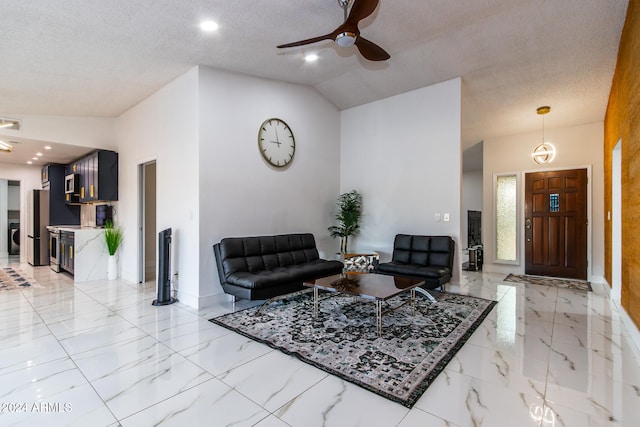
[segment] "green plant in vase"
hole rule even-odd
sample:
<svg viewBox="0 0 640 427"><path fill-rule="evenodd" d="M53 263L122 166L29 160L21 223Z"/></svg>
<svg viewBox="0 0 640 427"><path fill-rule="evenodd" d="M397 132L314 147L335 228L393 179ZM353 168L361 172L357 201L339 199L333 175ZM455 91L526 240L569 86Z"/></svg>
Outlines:
<svg viewBox="0 0 640 427"><path fill-rule="evenodd" d="M123 233L121 229L114 227L113 221L107 221L105 224L105 228L104 232L105 240L107 246L108 252L110 256L114 256L123 240Z"/></svg>
<svg viewBox="0 0 640 427"><path fill-rule="evenodd" d="M340 250L342 254L348 253L348 244L350 236L358 236L360 229L360 221L362 214L362 196L356 190L346 193L340 195L337 202L338 207L338 211L335 216L338 225L328 227L331 237L340 237L341 241Z"/></svg>
<svg viewBox="0 0 640 427"><path fill-rule="evenodd" d="M123 233L121 229L114 227L112 220L105 223L104 237L105 235L105 241L109 255L107 269L107 276L108 280L113 280L117 279L118 273L116 253L123 240Z"/></svg>

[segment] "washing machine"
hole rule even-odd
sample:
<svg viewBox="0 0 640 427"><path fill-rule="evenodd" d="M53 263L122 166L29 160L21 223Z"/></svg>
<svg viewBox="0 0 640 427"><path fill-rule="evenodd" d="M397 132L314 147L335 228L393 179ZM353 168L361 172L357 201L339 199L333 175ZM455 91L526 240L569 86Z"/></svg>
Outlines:
<svg viewBox="0 0 640 427"><path fill-rule="evenodd" d="M8 249L9 255L17 255L21 252L19 251L20 247L20 228L19 223L9 223L8 244Z"/></svg>

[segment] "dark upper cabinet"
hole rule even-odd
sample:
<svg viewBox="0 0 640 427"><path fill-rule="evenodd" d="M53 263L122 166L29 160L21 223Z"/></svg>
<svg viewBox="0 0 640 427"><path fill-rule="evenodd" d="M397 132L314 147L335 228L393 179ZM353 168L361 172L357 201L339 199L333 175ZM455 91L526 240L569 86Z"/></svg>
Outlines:
<svg viewBox="0 0 640 427"><path fill-rule="evenodd" d="M56 165L45 165L41 170L41 183L43 188L47 186L49 182L50 178L49 179L50 173L50 168Z"/></svg>
<svg viewBox="0 0 640 427"><path fill-rule="evenodd" d="M65 202L65 165L51 164L42 169L46 169L47 180L43 185L44 188L49 190L49 220L48 225L73 225L80 224L80 206L73 206Z"/></svg>
<svg viewBox="0 0 640 427"><path fill-rule="evenodd" d="M67 176L73 175L77 177L79 176L74 172L73 164L65 166L65 203L69 205L73 205L79 203L79 179L74 180L73 182L75 185L75 191L71 192L67 192Z"/></svg>
<svg viewBox="0 0 640 427"><path fill-rule="evenodd" d="M99 150L80 159L70 165L72 169L79 175L79 202L118 201L118 153L104 150Z"/></svg>
<svg viewBox="0 0 640 427"><path fill-rule="evenodd" d="M41 169L41 182L43 186L48 182L48 165Z"/></svg>
<svg viewBox="0 0 640 427"><path fill-rule="evenodd" d="M86 165L87 165L87 157L84 157L76 162L77 166L77 170L79 175L79 183L80 187L79 196L79 202L90 202L88 191L88 173Z"/></svg>

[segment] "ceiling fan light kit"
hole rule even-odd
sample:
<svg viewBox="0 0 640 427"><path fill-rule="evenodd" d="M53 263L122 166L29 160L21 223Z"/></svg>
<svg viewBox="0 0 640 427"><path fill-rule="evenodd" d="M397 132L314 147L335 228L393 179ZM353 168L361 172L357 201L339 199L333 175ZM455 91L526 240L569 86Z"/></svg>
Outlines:
<svg viewBox="0 0 640 427"><path fill-rule="evenodd" d="M356 34L352 32L343 32L337 36L335 41L339 46L343 47L347 47L352 45L355 44L356 40Z"/></svg>
<svg viewBox="0 0 640 427"><path fill-rule="evenodd" d="M320 36L295 42L277 46L277 48L286 48L306 45L326 40L334 40L339 47L346 47L355 45L364 58L371 61L383 61L389 59L390 55L382 48L374 43L360 36L360 31L358 27L359 22L372 14L379 4L379 0L353 0L351 10L347 12L350 0L338 0L339 5L343 8L345 17L343 24L330 33Z"/></svg>

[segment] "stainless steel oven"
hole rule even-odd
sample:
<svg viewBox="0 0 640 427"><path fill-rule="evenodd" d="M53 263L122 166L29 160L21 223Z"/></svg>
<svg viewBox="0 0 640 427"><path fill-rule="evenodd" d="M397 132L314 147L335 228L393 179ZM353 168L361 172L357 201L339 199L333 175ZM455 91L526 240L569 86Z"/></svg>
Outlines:
<svg viewBox="0 0 640 427"><path fill-rule="evenodd" d="M50 253L49 263L50 269L56 272L60 272L60 255L61 257L60 248L60 235L61 233L58 227L48 226L47 228L49 232L49 255Z"/></svg>

